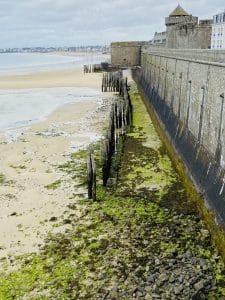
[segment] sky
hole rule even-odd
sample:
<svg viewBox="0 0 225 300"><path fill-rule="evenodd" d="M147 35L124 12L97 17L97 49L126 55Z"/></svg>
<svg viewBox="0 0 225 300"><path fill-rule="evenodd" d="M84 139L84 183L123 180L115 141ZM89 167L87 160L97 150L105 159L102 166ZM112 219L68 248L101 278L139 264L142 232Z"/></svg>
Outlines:
<svg viewBox="0 0 225 300"><path fill-rule="evenodd" d="M151 40L155 31L165 31L164 20L178 4L178 1L158 0L91 0L0 0L0 48L14 47L55 46L61 46L102 45L109 44L113 41ZM225 4L224 0L189 0L179 2L182 7L188 12L201 19L210 18L215 14L225 11Z"/></svg>

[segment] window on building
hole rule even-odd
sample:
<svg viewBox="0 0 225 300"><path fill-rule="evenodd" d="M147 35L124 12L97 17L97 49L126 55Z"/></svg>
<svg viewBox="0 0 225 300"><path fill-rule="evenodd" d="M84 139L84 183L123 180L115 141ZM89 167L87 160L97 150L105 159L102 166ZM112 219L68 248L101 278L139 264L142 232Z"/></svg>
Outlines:
<svg viewBox="0 0 225 300"><path fill-rule="evenodd" d="M216 23L220 22L219 21L219 17L220 16L216 15Z"/></svg>
<svg viewBox="0 0 225 300"><path fill-rule="evenodd" d="M223 15L223 22L225 22L225 12Z"/></svg>

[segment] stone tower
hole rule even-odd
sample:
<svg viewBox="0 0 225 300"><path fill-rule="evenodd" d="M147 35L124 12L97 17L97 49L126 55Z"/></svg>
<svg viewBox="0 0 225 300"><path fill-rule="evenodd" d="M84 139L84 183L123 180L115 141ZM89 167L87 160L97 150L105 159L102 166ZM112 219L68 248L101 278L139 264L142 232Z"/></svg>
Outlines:
<svg viewBox="0 0 225 300"><path fill-rule="evenodd" d="M165 19L165 22L167 30L167 42L166 44L167 48L198 48L202 49L209 48L211 43L210 38L211 38L212 22L211 20L206 20L198 22L198 17L193 16L188 14L179 4L174 11Z"/></svg>

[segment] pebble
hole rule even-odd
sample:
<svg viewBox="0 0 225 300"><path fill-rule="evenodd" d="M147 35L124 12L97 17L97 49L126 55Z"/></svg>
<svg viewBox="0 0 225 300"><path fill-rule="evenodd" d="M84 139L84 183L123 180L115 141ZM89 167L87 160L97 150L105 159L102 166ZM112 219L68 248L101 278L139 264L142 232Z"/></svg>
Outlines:
<svg viewBox="0 0 225 300"><path fill-rule="evenodd" d="M162 282L168 281L169 277L168 279L168 275L164 274L162 274L159 276L159 280Z"/></svg>
<svg viewBox="0 0 225 300"><path fill-rule="evenodd" d="M153 295L152 293L152 298L155 299L161 299L161 296L158 294L154 293Z"/></svg>
<svg viewBox="0 0 225 300"><path fill-rule="evenodd" d="M175 287L174 290L175 295L177 295L181 294L181 293L183 289L181 286L177 286L179 287Z"/></svg>
<svg viewBox="0 0 225 300"><path fill-rule="evenodd" d="M146 286L145 289L146 292L151 292L152 289L151 286Z"/></svg>
<svg viewBox="0 0 225 300"><path fill-rule="evenodd" d="M147 281L153 283L154 283L155 279L155 275L153 274L149 276L148 275Z"/></svg>
<svg viewBox="0 0 225 300"><path fill-rule="evenodd" d="M144 299L147 300L152 300L153 299L151 295L150 294L146 294Z"/></svg>
<svg viewBox="0 0 225 300"><path fill-rule="evenodd" d="M143 296L142 292L138 291L136 294L136 297L142 297Z"/></svg>
<svg viewBox="0 0 225 300"><path fill-rule="evenodd" d="M204 287L204 282L205 281L201 280L195 284L194 285L195 290L198 291L202 290Z"/></svg>

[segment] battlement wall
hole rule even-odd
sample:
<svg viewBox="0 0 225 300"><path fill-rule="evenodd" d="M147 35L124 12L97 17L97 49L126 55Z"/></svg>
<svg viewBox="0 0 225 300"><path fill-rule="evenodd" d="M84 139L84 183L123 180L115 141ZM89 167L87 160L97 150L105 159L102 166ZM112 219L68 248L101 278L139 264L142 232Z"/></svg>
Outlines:
<svg viewBox="0 0 225 300"><path fill-rule="evenodd" d="M202 49L206 49L210 48L211 43L212 23L212 19L206 20L200 20L198 23L198 18L191 15L185 16L178 16L176 17L172 16L165 18L165 24L167 28L167 47L170 48L181 49L179 48Z"/></svg>
<svg viewBox="0 0 225 300"><path fill-rule="evenodd" d="M155 109L163 124L166 132L170 136L171 142L182 156L192 175L198 184L219 218L225 223L225 121L224 113L225 109L225 64L217 62L205 61L189 58L195 51L186 50L185 55L189 57L176 56L177 54L181 55L182 51L172 51L160 49L157 51L151 50L144 47L142 51L141 66L139 81L144 89L150 102ZM205 55L225 55L223 52L204 50Z"/></svg>
<svg viewBox="0 0 225 300"><path fill-rule="evenodd" d="M125 68L128 67L137 66L141 64L141 47L147 42L135 41L133 42L115 42L111 43L111 63L113 67Z"/></svg>
<svg viewBox="0 0 225 300"><path fill-rule="evenodd" d="M212 62L225 63L225 50L223 49L173 49L169 49L165 47L160 47L157 49L151 46L147 45L142 47L142 50L147 53L148 50L151 53L159 54L163 56L163 55L177 58L183 58L196 60L203 61Z"/></svg>
<svg viewBox="0 0 225 300"><path fill-rule="evenodd" d="M196 17L189 15L191 16L187 16L171 17L166 17L165 20L165 24L166 26L171 25L181 24L188 23L198 24L198 17Z"/></svg>

